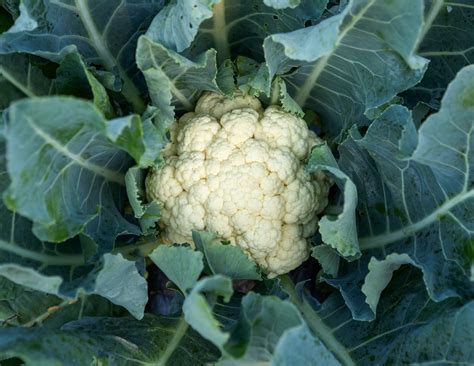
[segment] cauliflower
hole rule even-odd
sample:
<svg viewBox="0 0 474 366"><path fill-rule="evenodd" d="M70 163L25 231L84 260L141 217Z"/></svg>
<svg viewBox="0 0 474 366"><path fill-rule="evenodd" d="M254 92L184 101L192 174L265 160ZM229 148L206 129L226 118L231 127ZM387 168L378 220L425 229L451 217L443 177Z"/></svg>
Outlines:
<svg viewBox="0 0 474 366"><path fill-rule="evenodd" d="M240 247L246 254L267 271L270 278L298 267L308 256L309 251L307 239L317 231L317 216L327 204L327 197L331 182L323 173L309 174L304 169L303 161L307 158L313 146L321 142L314 132L309 130L304 120L273 106L263 109L258 99L249 96L237 95L233 100L211 92L204 94L198 102L195 111L184 115L171 129L171 142L165 150L165 160L162 166L150 172L146 180L147 199L158 201L162 206L161 225L165 228L164 234L167 241L177 243L192 242L192 230L206 230L214 232L222 239Z"/></svg>

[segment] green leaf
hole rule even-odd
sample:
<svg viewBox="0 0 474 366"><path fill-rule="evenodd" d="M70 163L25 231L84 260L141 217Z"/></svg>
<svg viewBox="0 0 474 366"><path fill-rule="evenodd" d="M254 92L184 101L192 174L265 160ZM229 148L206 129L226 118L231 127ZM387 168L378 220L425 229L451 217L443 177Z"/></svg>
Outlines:
<svg viewBox="0 0 474 366"><path fill-rule="evenodd" d="M163 4L163 0L117 1L101 1L99 7L96 0L58 1L45 0L39 2L35 0L24 0L22 4L21 13L14 26L14 31L5 33L0 36L0 54L15 52L29 53L43 57L55 62L61 61L65 50L71 51L76 48L88 64L99 64L109 71L118 73L123 82L122 92L127 100L134 106L135 111L142 112L145 108L137 86L141 83L141 77L135 66L135 60L133 56L139 35L144 31L154 15L161 9Z"/></svg>
<svg viewBox="0 0 474 366"><path fill-rule="evenodd" d="M321 342L313 336L301 316L297 308L288 301L282 300L272 296L263 296L253 293L249 293L242 300L241 329L247 329L243 332L244 336L239 339L234 337L233 342L241 342L240 346L244 353L234 359L227 355L217 364L221 366L251 364L300 365L308 365L313 363L316 358L323 361L325 365L340 365L337 361Z"/></svg>
<svg viewBox="0 0 474 366"><path fill-rule="evenodd" d="M152 101L154 106L158 107L160 112L157 117L159 124L168 127L174 118L174 112L190 111L194 109L194 104L203 90L218 91L216 80L217 71L216 62L216 54L214 50L209 50L192 61L187 59L175 52L167 49L162 45L154 42L143 36L138 40L137 57L138 66L145 76Z"/></svg>
<svg viewBox="0 0 474 366"><path fill-rule="evenodd" d="M473 23L474 9L471 3L463 0L426 0L425 24L423 32L424 37L420 40L419 55L430 60L429 67L420 83L406 93L407 98L413 107L418 101L423 101L435 108L439 108L439 102L448 85L456 73L464 67L474 63L474 30Z"/></svg>
<svg viewBox="0 0 474 366"><path fill-rule="evenodd" d="M237 73L237 83L239 88L243 93L252 95L257 97L262 94L269 96L271 88L271 80L268 69L264 63L259 63L252 59L243 56L239 56L236 61Z"/></svg>
<svg viewBox="0 0 474 366"><path fill-rule="evenodd" d="M370 1L352 0L341 13L328 18L313 26L287 33L274 34L266 38L264 43L265 59L268 65L271 78L276 74L282 75L288 85L290 94L301 108L313 110L319 114L325 128L332 136L337 137L354 123L362 124L366 122L363 115L366 110L380 105L392 99L394 95L416 84L422 77L427 65L426 60L414 54L423 23L423 0L404 0L398 1L374 0Z"/></svg>
<svg viewBox="0 0 474 366"><path fill-rule="evenodd" d="M152 260L165 274L182 292L184 294L195 285L199 278L204 267L202 253L195 251L188 246L177 246L159 245L149 256Z"/></svg>
<svg viewBox="0 0 474 366"><path fill-rule="evenodd" d="M317 260L321 265L324 273L328 274L334 277L337 276L339 270L340 260L341 259L339 253L334 249L329 246L323 244L316 246L311 249L311 256Z"/></svg>
<svg viewBox="0 0 474 366"><path fill-rule="evenodd" d="M52 87L52 80L46 77L39 66L41 65L40 59L35 57L19 54L10 54L8 55L0 55L0 89L2 92L0 95L0 110L5 109L9 106L11 102L22 98L49 95Z"/></svg>
<svg viewBox="0 0 474 366"><path fill-rule="evenodd" d="M165 47L177 52L181 52L190 46L196 35L202 22L207 19L213 17L213 6L221 7L221 4L217 5L221 0L200 0L193 3L185 0L173 0L165 7L159 13L153 20L146 34L149 39L157 43L161 44Z"/></svg>
<svg viewBox="0 0 474 366"><path fill-rule="evenodd" d="M8 172L12 182L4 198L9 208L31 219L34 223L34 232L41 240L59 242L84 232L100 245L102 251L111 248L117 236L126 233L139 234L138 228L126 221L121 214L122 207L125 202L125 173L130 163L128 156L106 139L107 120L89 103L71 98L38 98L17 102L10 107L9 112L7 138L7 148Z"/></svg>
<svg viewBox="0 0 474 366"><path fill-rule="evenodd" d="M276 9L295 8L296 7L300 4L301 0L264 0L264 4L268 6L272 7Z"/></svg>
<svg viewBox="0 0 474 366"><path fill-rule="evenodd" d="M214 7L214 17L205 21L200 28L199 32L187 52L189 54L195 54L211 47L216 48L219 62L231 57L246 56L259 61L263 61L263 39L272 34L292 31L304 27L307 21L316 21L324 11L328 0L303 0L299 6L293 9L277 9L267 6L260 0L250 0L246 1L238 1L237 7L234 1L225 1Z"/></svg>
<svg viewBox="0 0 474 366"><path fill-rule="evenodd" d="M154 165L160 158L161 152L163 145L158 129L148 120L142 121L140 117L136 115L130 115L128 116L114 119L107 122L106 131L106 135L110 141L133 157L137 164L142 168L146 168Z"/></svg>
<svg viewBox="0 0 474 366"><path fill-rule="evenodd" d="M58 365L79 366L100 363L118 365L140 365L147 364L162 365L166 364L175 365L187 365L196 362L210 363L215 362L218 356L217 349L197 335L194 331L190 330L177 319L169 318L160 318L152 315L148 315L139 322L131 318L124 318L92 317L69 323L60 330L50 330L43 328L26 329L22 328L13 328L0 330L0 355L2 359L6 357L19 357L28 365Z"/></svg>
<svg viewBox="0 0 474 366"><path fill-rule="evenodd" d="M296 115L300 117L304 117L304 113L300 106L293 99L288 92L287 87L285 82L281 77L277 77L274 82L278 83L279 95L280 102L283 109L288 112Z"/></svg>
<svg viewBox="0 0 474 366"><path fill-rule="evenodd" d="M350 137L339 147L340 155L339 165L355 184L359 194L358 221L360 247L365 253L360 262L345 266L339 279L327 281L343 290L346 299L351 298L351 309L358 313L357 317L363 319L373 319L373 313L356 283L366 276L370 256L383 261L389 254L407 255L416 267L421 268L428 291L432 298L439 301L452 297L471 297L474 293L474 283L469 279L473 258L467 255L472 242L472 226L474 210L469 209L474 202L472 133L472 122L474 115L473 95L474 65L462 70L448 88L442 102L440 111L426 119L417 133L409 111L401 106L390 106L369 128L364 138L352 129Z"/></svg>
<svg viewBox="0 0 474 366"><path fill-rule="evenodd" d="M216 82L220 90L227 96L232 97L236 91L236 87L234 77L234 64L230 59L226 59L219 68L217 73Z"/></svg>
<svg viewBox="0 0 474 366"><path fill-rule="evenodd" d="M120 255L108 254L91 264L86 263L86 258L92 256L86 252L91 240L85 236L80 236L58 245L42 242L33 235L31 222L15 213L9 211L5 205L0 200L0 276L6 278L19 285L38 291L57 296L63 299L75 299L80 294L95 294L105 297L115 304L123 306L137 317L142 317L147 298L147 283L139 273L134 263L126 260ZM4 191L11 183L6 172L5 145L1 142L0 149L0 191Z"/></svg>
<svg viewBox="0 0 474 366"><path fill-rule="evenodd" d="M186 322L194 328L201 336L210 341L220 349L222 350L229 337L230 334L221 330L221 325L214 315L212 309L214 304L219 296L223 297L225 302L228 302L233 293L232 282L230 279L219 275L205 278L197 283L186 298L183 305L183 311Z"/></svg>
<svg viewBox="0 0 474 366"><path fill-rule="evenodd" d="M321 218L319 225L319 229L323 242L335 249L345 258L352 260L361 255L357 235L356 217L355 212L357 205L357 191L356 187L349 177L340 170L327 144L322 144L314 147L312 151L308 162L305 168L308 172L324 171L334 180L344 196L344 203L341 211L338 215L327 214Z"/></svg>
<svg viewBox="0 0 474 366"><path fill-rule="evenodd" d="M378 260L374 257L372 257L368 265L369 272L368 272L361 290L366 297L366 302L370 307L374 314L376 313L376 309L382 292L386 287L392 278L394 272L400 268L403 264L415 264L413 260L406 254L402 254L392 253L382 260Z"/></svg>
<svg viewBox="0 0 474 366"><path fill-rule="evenodd" d="M104 87L87 68L80 55L76 52L72 52L64 56L57 70L57 76L55 85L57 94L61 94L74 96L85 99L93 99L94 104L108 119L114 115L114 111L106 91Z"/></svg>
<svg viewBox="0 0 474 366"><path fill-rule="evenodd" d="M356 364L393 365L420 364L451 364L460 365L474 362L470 346L474 340L474 331L471 325L474 319L474 303L459 304L458 300L452 299L438 303L431 300L426 292L418 271L405 269L397 272L381 299L377 309L378 318L371 322L352 320L352 314L344 305L344 301L337 296L333 296L324 303L317 315L323 319L338 340L348 348Z"/></svg>
<svg viewBox="0 0 474 366"><path fill-rule="evenodd" d="M145 184L146 172L138 167L132 167L127 172L125 177L128 199L136 218L139 219L141 229L143 234L153 234L154 228L160 217L161 209L160 205L155 201L148 203L143 203L146 201Z"/></svg>
<svg viewBox="0 0 474 366"><path fill-rule="evenodd" d="M261 276L258 272L257 266L239 247L231 245L224 245L218 240L216 235L212 233L200 231L193 231L193 240L196 246L204 255L205 261L212 274L218 274L226 276L234 280L242 279L257 280L261 280Z"/></svg>

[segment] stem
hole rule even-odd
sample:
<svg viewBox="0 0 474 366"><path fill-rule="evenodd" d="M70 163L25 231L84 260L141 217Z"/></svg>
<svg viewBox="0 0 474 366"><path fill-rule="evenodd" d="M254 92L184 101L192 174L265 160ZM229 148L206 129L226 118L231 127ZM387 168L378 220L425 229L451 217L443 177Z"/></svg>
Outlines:
<svg viewBox="0 0 474 366"><path fill-rule="evenodd" d="M4 241L0 241L0 250L2 250L21 256L25 258L43 263L49 266L75 266L84 265L85 263L83 255L50 255L26 249L17 245L8 243Z"/></svg>
<svg viewBox="0 0 474 366"><path fill-rule="evenodd" d="M68 299L55 306L53 306L47 309L48 310L37 317L22 325L24 327L31 327L37 324L40 324L45 320L52 314L60 310L65 307L73 304L77 301L74 300Z"/></svg>
<svg viewBox="0 0 474 366"><path fill-rule="evenodd" d="M279 104L280 96L280 79L278 78L274 80L271 91L271 96L270 105L275 105Z"/></svg>
<svg viewBox="0 0 474 366"><path fill-rule="evenodd" d="M289 277L288 275L283 275L279 277L282 287L289 296L290 300L301 312L309 327L316 337L323 342L323 343L343 365L350 366L356 366L351 356L346 347L337 340L332 331L321 319L309 304L299 297L295 289L293 281Z"/></svg>
<svg viewBox="0 0 474 366"><path fill-rule="evenodd" d="M214 42L216 46L217 51L217 55L219 64L223 63L225 60L230 58L230 52L228 40L228 32L226 24L225 9L225 0L221 0L218 4L214 5L213 30L213 36Z"/></svg>
<svg viewBox="0 0 474 366"><path fill-rule="evenodd" d="M179 321L178 326L170 342L166 348L164 354L160 358L156 366L165 366L172 355L177 348L178 348L181 341L187 331L189 326L182 316Z"/></svg>

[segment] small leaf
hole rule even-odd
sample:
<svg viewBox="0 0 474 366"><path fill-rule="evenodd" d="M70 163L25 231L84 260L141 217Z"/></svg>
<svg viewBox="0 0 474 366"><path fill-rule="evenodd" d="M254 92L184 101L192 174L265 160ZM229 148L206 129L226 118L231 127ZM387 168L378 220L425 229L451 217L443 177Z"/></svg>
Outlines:
<svg viewBox="0 0 474 366"><path fill-rule="evenodd" d="M228 278L218 275L217 276L204 278L196 284L188 296L187 296L183 305L183 310L186 321L203 337L211 342L222 350L230 335L230 334L221 330L221 324L213 314L212 309L213 305L212 303L216 301L218 296L223 297L225 302L228 302L233 292L232 281ZM212 305L210 305L208 299L210 299Z"/></svg>
<svg viewBox="0 0 474 366"><path fill-rule="evenodd" d="M352 260L361 255L360 254L357 232L355 210L357 206L357 191L356 187L349 177L340 170L327 144L322 144L314 147L305 169L309 172L323 171L329 174L335 181L344 196L344 203L341 213L335 216L328 214L322 217L319 223L319 231L321 234L323 242L335 249L346 259Z"/></svg>
<svg viewBox="0 0 474 366"><path fill-rule="evenodd" d="M143 35L139 40L136 54L138 66L145 76L152 102L160 111L157 117L159 124L168 127L174 119L175 108L180 112L193 110L195 101L203 90L219 91L216 81L217 70L216 61L216 52L211 49L202 54L192 61L167 48L160 44L152 41Z"/></svg>
<svg viewBox="0 0 474 366"><path fill-rule="evenodd" d="M193 231L192 236L197 249L198 249L204 254L205 260L212 274L219 274L229 277L234 280L240 279L261 280L261 276L258 272L256 264L237 246L229 245L223 245L217 238L216 234L200 231Z"/></svg>
<svg viewBox="0 0 474 366"><path fill-rule="evenodd" d="M165 274L182 292L184 294L195 285L199 278L204 267L203 262L203 257L202 253L195 251L188 246L177 246L159 245L149 256L152 260Z"/></svg>

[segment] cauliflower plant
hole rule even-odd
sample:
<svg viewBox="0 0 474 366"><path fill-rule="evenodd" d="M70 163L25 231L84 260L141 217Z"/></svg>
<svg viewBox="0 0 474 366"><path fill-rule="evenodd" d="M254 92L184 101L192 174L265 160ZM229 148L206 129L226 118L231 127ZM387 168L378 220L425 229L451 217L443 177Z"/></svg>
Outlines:
<svg viewBox="0 0 474 366"><path fill-rule="evenodd" d="M309 130L304 120L274 106L263 109L258 99L248 96L238 95L233 99L214 93L204 93L198 102L195 111L184 115L171 129L171 142L165 150L164 164L159 168L151 171L146 180L148 198L159 202L163 207L161 222L167 240L174 243L192 243L192 230L205 230L217 233L219 237L239 246L272 277L285 273L299 266L308 256L309 248L306 240L317 231L318 215L326 205L330 181L323 173L310 174L305 171L303 163L308 156L313 146L321 142L314 132Z"/></svg>

